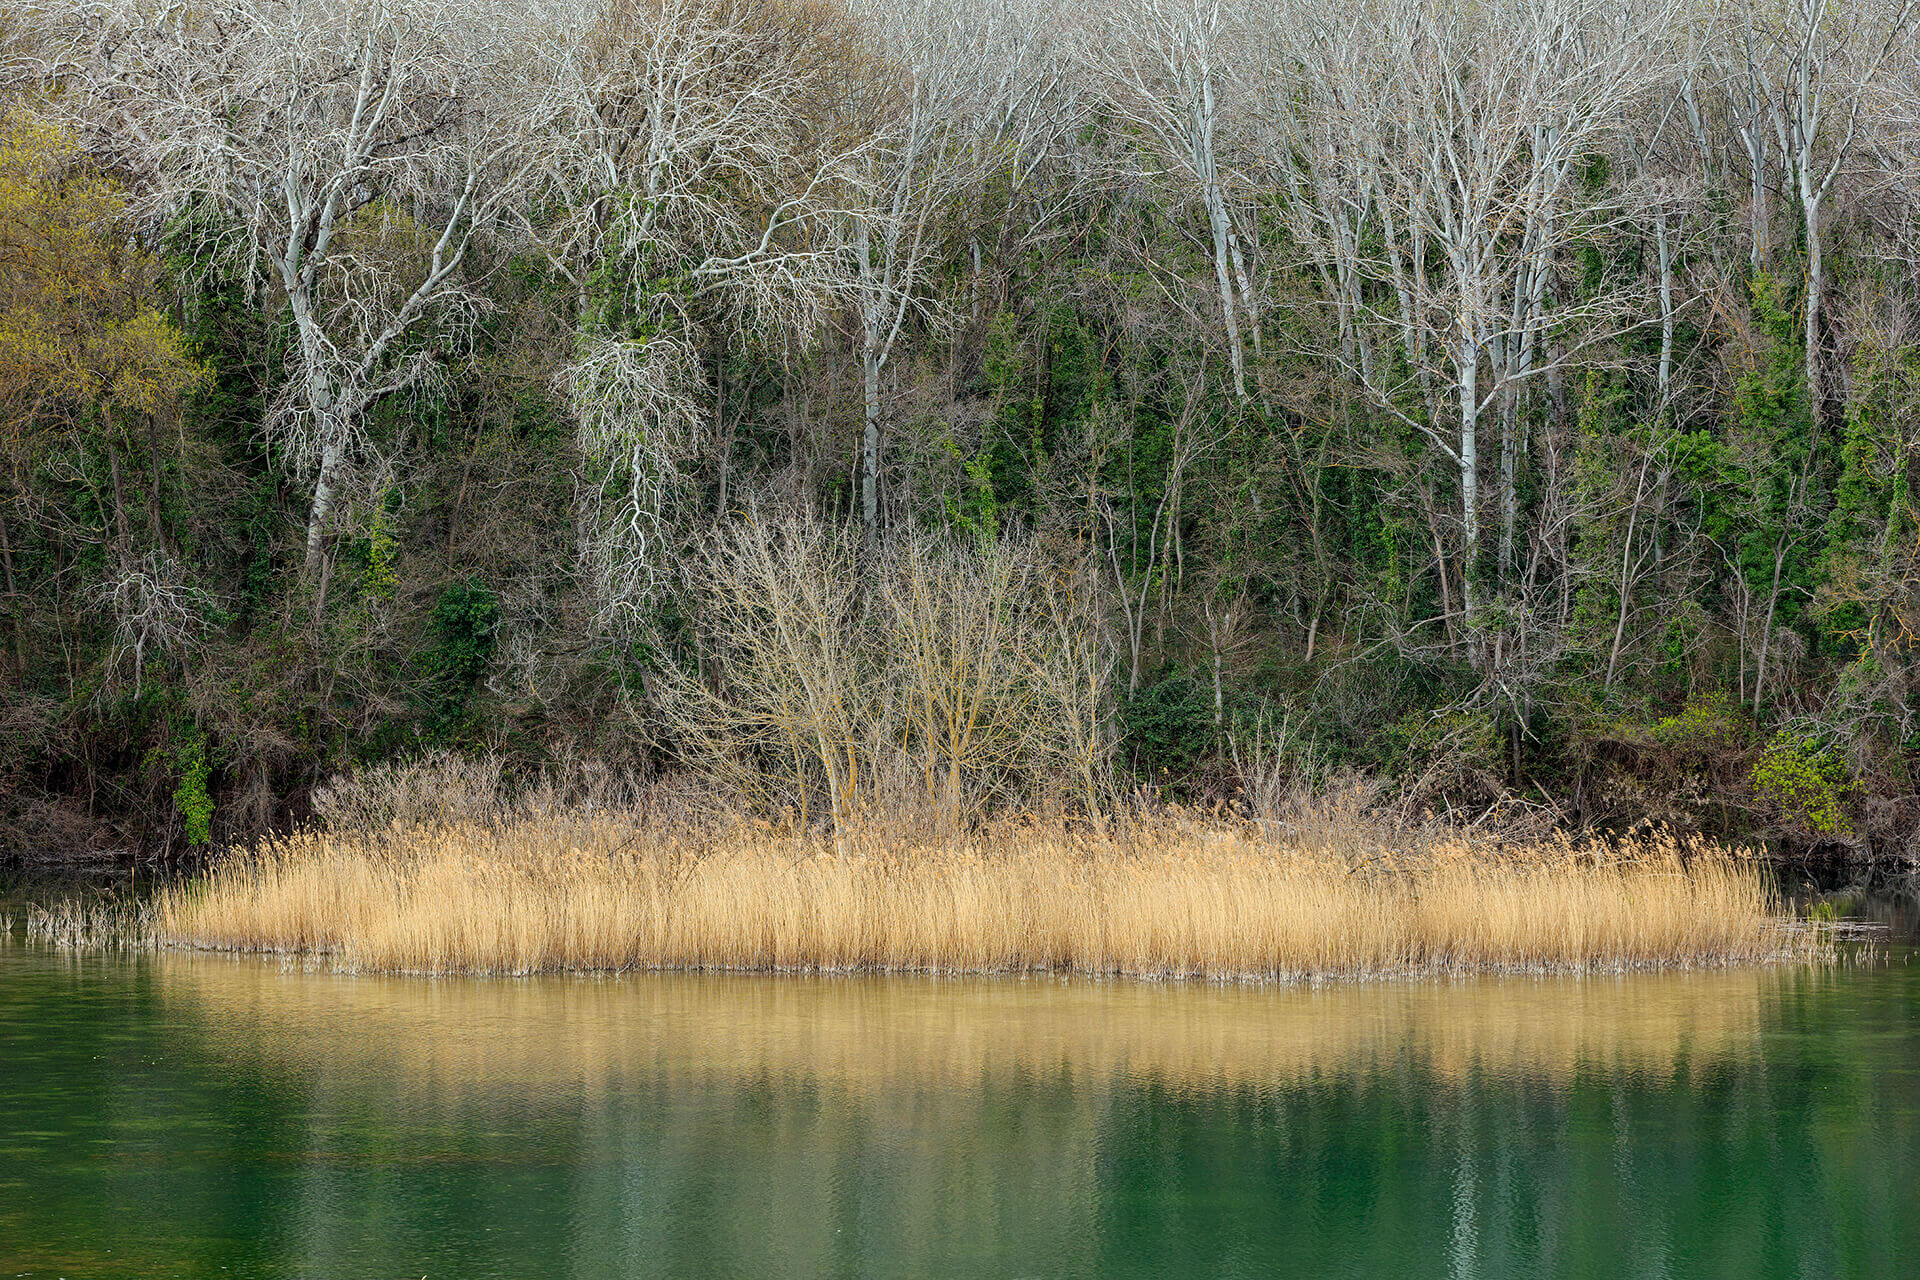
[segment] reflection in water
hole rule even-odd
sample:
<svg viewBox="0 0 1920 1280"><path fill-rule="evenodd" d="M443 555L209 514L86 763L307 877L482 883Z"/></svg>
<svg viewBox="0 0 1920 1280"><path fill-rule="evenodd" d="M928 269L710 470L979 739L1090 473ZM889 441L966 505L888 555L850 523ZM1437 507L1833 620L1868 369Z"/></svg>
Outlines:
<svg viewBox="0 0 1920 1280"><path fill-rule="evenodd" d="M1054 981L688 976L474 982L350 977L216 956L169 954L135 964L77 963L0 950L0 1046L22 1084L0 1094L0 1263L38 1273L324 1276L899 1275L1902 1275L1920 1241L1920 1040L1913 969L1712 972L1609 978L1352 985L1313 990Z"/></svg>
<svg viewBox="0 0 1920 1280"><path fill-rule="evenodd" d="M1586 1065L1665 1073L1752 1051L1764 996L1791 978L1775 968L1605 978L1344 984L1313 988L1088 981L895 977L798 978L696 975L472 981L390 978L311 973L204 953L165 953L153 962L166 1000L191 1015L221 1051L291 1063L354 1061L407 1087L480 1096L567 1087L596 1090L660 1078L751 1080L773 1075L874 1095L890 1088L953 1087L999 1073L1088 1083L1126 1076L1175 1090L1280 1084L1398 1064L1456 1080L1479 1072L1564 1079Z"/></svg>

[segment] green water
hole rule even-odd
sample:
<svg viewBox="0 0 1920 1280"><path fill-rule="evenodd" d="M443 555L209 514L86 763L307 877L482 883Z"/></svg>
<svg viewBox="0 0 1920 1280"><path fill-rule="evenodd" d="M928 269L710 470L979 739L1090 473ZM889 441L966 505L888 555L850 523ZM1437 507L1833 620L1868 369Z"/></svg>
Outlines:
<svg viewBox="0 0 1920 1280"><path fill-rule="evenodd" d="M220 957L76 958L0 944L0 1276L519 1277L550 1276L857 1276L1912 1277L1920 1274L1920 966L1899 946L1876 968L1274 990L1114 983L697 977L471 982L346 977Z"/></svg>

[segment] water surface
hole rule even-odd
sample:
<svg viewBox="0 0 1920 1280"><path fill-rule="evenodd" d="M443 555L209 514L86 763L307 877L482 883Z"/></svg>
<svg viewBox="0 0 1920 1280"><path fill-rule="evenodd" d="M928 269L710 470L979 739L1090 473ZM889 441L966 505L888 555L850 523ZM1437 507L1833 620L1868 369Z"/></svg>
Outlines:
<svg viewBox="0 0 1920 1280"><path fill-rule="evenodd" d="M74 957L0 944L0 1276L518 1277L537 1276L1545 1276L1910 1277L1920 1273L1920 969L1901 945L1873 968L1349 985L1316 990L1057 981L691 976L472 981L353 977L221 956Z"/></svg>

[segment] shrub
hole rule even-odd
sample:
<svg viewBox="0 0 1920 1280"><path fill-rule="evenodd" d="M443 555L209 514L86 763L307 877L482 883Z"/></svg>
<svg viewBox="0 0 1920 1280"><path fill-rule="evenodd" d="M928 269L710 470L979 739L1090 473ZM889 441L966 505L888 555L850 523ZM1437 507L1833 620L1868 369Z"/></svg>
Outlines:
<svg viewBox="0 0 1920 1280"><path fill-rule="evenodd" d="M1722 697L1709 696L1690 699L1679 713L1662 717L1636 730L1645 746L1696 756L1738 750L1744 737L1744 727L1736 710ZM1617 731L1628 740L1637 735L1635 727L1623 723Z"/></svg>
<svg viewBox="0 0 1920 1280"><path fill-rule="evenodd" d="M1149 779L1167 774L1186 775L1211 752L1214 744L1213 710L1210 693L1201 683L1187 676L1173 674L1141 690L1122 707L1121 717L1126 747L1137 771Z"/></svg>
<svg viewBox="0 0 1920 1280"><path fill-rule="evenodd" d="M1793 833L1804 836L1843 836L1851 830L1845 810L1854 790L1853 780L1845 763L1834 752L1813 740L1783 729L1773 737L1752 768L1749 779L1757 801L1772 820Z"/></svg>
<svg viewBox="0 0 1920 1280"><path fill-rule="evenodd" d="M500 608L497 597L484 583L471 579L453 583L442 592L431 617L436 642L428 658L428 667L436 678L457 689L468 689L482 677L492 656Z"/></svg>
<svg viewBox="0 0 1920 1280"><path fill-rule="evenodd" d="M196 730L176 750L176 762L180 770L180 778L173 794L174 807L181 819L187 840L193 845L205 845L211 842L211 822L214 806L208 787L210 768L204 734Z"/></svg>
<svg viewBox="0 0 1920 1280"><path fill-rule="evenodd" d="M1495 799L1503 792L1503 736L1493 714L1483 709L1456 706L1433 712L1408 713L1389 727L1383 739L1387 742L1408 797L1417 804L1443 807L1456 802L1471 803Z"/></svg>
<svg viewBox="0 0 1920 1280"><path fill-rule="evenodd" d="M429 621L434 643L427 655L427 720L430 731L437 735L451 734L460 725L472 693L484 675L494 652L500 608L496 594L477 579L468 579L452 583L441 593Z"/></svg>
<svg viewBox="0 0 1920 1280"><path fill-rule="evenodd" d="M1622 826L1648 822L1681 830L1730 830L1745 824L1736 799L1744 792L1754 757L1750 723L1744 711L1724 696L1712 694L1692 698L1677 712L1650 719L1610 716L1597 709L1575 725L1575 753L1588 781L1584 793L1590 819Z"/></svg>

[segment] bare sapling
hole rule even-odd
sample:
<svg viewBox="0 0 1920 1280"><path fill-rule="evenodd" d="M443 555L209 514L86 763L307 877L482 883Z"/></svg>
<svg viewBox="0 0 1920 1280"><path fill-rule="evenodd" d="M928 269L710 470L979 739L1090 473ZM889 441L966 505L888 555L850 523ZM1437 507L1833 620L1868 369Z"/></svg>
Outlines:
<svg viewBox="0 0 1920 1280"><path fill-rule="evenodd" d="M1033 764L1043 751L1054 709L1045 675L1054 637L1046 625L1044 567L1031 541L1015 536L970 542L921 535L898 541L881 592L887 608L882 633L903 716L911 731L902 741L914 759L929 809L947 830L978 814L995 796L1012 797L1029 792Z"/></svg>
<svg viewBox="0 0 1920 1280"><path fill-rule="evenodd" d="M977 820L997 802L1037 804L1064 773L1089 813L1103 809L1110 752L1106 670L1112 656L1090 588L1091 566L1053 566L1030 539L1015 534L970 543L934 535L901 532L868 577L864 539L809 515L739 521L709 535L684 571L686 596L707 624L698 641L698 666L668 665L658 680L667 731L686 760L760 812L795 812L804 824L823 812L837 830L902 802L900 782L912 778L911 808L948 832Z"/></svg>
<svg viewBox="0 0 1920 1280"><path fill-rule="evenodd" d="M864 805L882 735L894 712L869 638L857 540L809 513L778 519L751 518L726 525L702 539L682 570L683 588L702 622L699 671L664 663L658 681L660 708L675 745L689 763L759 811L796 814L803 827L822 815L838 830L851 823Z"/></svg>

